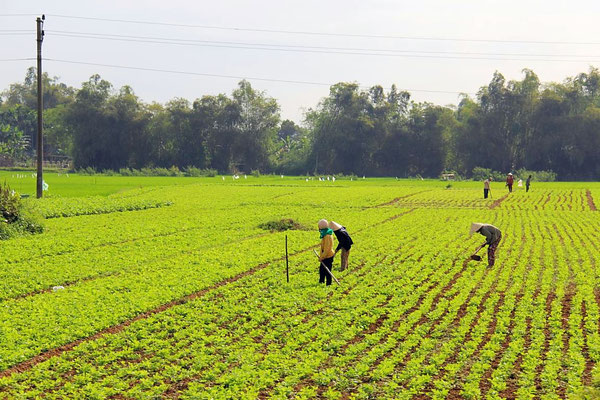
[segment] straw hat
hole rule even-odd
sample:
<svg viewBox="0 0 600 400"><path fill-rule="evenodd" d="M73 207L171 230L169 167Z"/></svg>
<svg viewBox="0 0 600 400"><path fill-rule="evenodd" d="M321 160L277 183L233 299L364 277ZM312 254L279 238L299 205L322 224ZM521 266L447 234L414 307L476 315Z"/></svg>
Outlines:
<svg viewBox="0 0 600 400"><path fill-rule="evenodd" d="M330 221L329 224L329 228L333 230L334 231L336 231L342 228L343 227L339 224L333 221Z"/></svg>
<svg viewBox="0 0 600 400"><path fill-rule="evenodd" d="M508 173L509 177L510 176L514 175L512 173Z"/></svg>
<svg viewBox="0 0 600 400"><path fill-rule="evenodd" d="M480 229L484 224L482 223L473 223L471 224L470 233L468 234L472 235Z"/></svg>
<svg viewBox="0 0 600 400"><path fill-rule="evenodd" d="M318 228L320 229L324 229L328 228L328 221L325 219L320 219L318 223Z"/></svg>

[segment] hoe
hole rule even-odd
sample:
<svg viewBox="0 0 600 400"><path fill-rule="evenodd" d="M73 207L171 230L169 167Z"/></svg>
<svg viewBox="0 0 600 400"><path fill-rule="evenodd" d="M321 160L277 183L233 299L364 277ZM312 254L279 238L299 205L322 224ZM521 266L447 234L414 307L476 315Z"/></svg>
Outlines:
<svg viewBox="0 0 600 400"><path fill-rule="evenodd" d="M321 261L321 264L331 276L335 281L339 286L340 284L340 283L337 278L336 278L325 264ZM313 250L314 254L319 258L319 256L315 250Z"/></svg>
<svg viewBox="0 0 600 400"><path fill-rule="evenodd" d="M482 257L476 254L485 246L485 243L484 243L475 250L475 251L470 257L471 260L480 261L481 261Z"/></svg>

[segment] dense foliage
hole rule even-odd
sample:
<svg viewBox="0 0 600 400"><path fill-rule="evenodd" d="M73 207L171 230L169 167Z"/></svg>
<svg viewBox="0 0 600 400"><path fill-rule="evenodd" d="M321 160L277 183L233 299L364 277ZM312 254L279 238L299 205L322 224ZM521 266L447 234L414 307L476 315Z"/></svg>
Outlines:
<svg viewBox="0 0 600 400"><path fill-rule="evenodd" d="M222 172L282 172L287 174L328 173L387 176L437 176L443 171L452 171L470 177L476 167L486 168L504 173L520 169L555 172L559 179L600 179L600 73L596 68L559 83L541 83L533 71L525 69L522 81L508 81L497 71L487 86L482 86L475 98L464 95L456 108L410 101L410 94L392 86L388 92L378 85L364 91L355 83L339 83L332 86L329 95L314 108L307 110L300 125L288 120L280 121L278 101L256 90L245 80L229 95L204 95L191 102L180 97L163 104L142 102L128 85L115 91L110 82L95 74L77 90L44 75L46 154L51 158L69 157L76 169L117 170L129 168L195 168ZM32 156L35 148L36 107L36 72L30 68L23 83L14 84L4 91L0 103L0 164Z"/></svg>
<svg viewBox="0 0 600 400"><path fill-rule="evenodd" d="M39 233L43 232L43 227L40 216L33 209L22 202L19 194L9 187L8 184L5 183L0 186L0 240L5 240L18 235L24 234Z"/></svg>

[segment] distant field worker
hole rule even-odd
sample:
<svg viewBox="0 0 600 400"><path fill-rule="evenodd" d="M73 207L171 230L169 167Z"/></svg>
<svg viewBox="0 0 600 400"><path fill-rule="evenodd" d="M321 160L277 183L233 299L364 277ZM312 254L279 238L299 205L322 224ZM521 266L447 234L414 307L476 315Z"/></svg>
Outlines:
<svg viewBox="0 0 600 400"><path fill-rule="evenodd" d="M529 190L532 177L532 175L529 175L526 181L526 192L530 191Z"/></svg>
<svg viewBox="0 0 600 400"><path fill-rule="evenodd" d="M512 188L514 183L514 179L512 173L508 173L506 180L506 186L508 187L509 193L512 192Z"/></svg>
<svg viewBox="0 0 600 400"><path fill-rule="evenodd" d="M480 247L488 246L488 267L494 266L495 261L495 254L500 241L502 236L501 232L498 228L494 226L489 224L479 223L472 223L470 230L470 235L472 235L476 232L486 237L486 242Z"/></svg>
<svg viewBox="0 0 600 400"><path fill-rule="evenodd" d="M323 266L323 263L331 272L335 253L333 249L333 230L328 227L328 221L322 218L318 223L321 241L321 246L319 258L322 263L319 264L319 283L323 283L326 281L327 286L331 285L332 281L332 277Z"/></svg>
<svg viewBox="0 0 600 400"><path fill-rule="evenodd" d="M340 270L343 271L348 268L348 263L349 253L353 242L345 227L333 221L329 221L329 228L332 229L338 241L338 245L335 251L335 255L341 248L341 255Z"/></svg>
<svg viewBox="0 0 600 400"><path fill-rule="evenodd" d="M491 177L484 180L484 199L487 199L490 192L490 182L492 179Z"/></svg>

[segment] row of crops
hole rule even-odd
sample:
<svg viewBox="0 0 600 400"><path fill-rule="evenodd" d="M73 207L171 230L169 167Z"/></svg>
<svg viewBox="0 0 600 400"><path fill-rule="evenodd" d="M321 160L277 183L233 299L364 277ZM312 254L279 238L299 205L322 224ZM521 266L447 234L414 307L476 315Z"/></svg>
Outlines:
<svg viewBox="0 0 600 400"><path fill-rule="evenodd" d="M562 184L485 200L479 188L446 189L432 186L340 184L334 187L270 184L249 186L203 183L159 189L131 191L88 202L90 209L105 207L102 214L48 219L46 234L7 241L0 258L0 398L133 398L246 399L490 398L571 398L592 383L600 356L600 292L597 287L600 240L600 215L592 210L599 191L592 183L589 189ZM347 226L355 242L348 271L334 270L341 286L318 286L317 264L311 250L318 244L317 219L334 219ZM467 236L471 221L489 222L503 229L503 239L494 268L466 259L483 238ZM261 223L288 217L314 230L271 232L258 228ZM125 211L109 208L112 200L118 203L171 205ZM285 282L284 235L288 235L291 282ZM59 210L69 199L47 199L43 207ZM69 201L85 211L86 200L74 198Z"/></svg>

